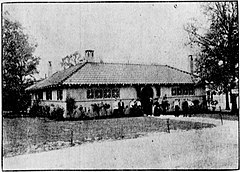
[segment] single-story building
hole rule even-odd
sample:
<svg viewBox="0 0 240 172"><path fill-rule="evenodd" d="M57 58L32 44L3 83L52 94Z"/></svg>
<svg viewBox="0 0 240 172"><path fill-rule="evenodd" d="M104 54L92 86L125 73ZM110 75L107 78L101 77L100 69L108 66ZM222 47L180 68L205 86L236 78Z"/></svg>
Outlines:
<svg viewBox="0 0 240 172"><path fill-rule="evenodd" d="M140 64L118 63L108 63L94 62L93 51L86 50L86 59L83 63L55 73L49 77L25 89L30 92L32 96L32 101L39 99L43 103L48 105L52 104L61 106L66 110L66 98L69 97L74 98L77 106L82 105L85 111L91 110L91 105L95 103L98 104L102 102L112 105L115 99L121 99L125 105L129 105L130 100L139 98L143 102L147 99L152 98L160 98L166 96L170 104L170 108L174 107L172 102L176 99L189 99L193 100L197 99L201 102L205 95L205 89L203 85L198 84L199 78L198 78L190 73L167 65L154 65Z"/></svg>

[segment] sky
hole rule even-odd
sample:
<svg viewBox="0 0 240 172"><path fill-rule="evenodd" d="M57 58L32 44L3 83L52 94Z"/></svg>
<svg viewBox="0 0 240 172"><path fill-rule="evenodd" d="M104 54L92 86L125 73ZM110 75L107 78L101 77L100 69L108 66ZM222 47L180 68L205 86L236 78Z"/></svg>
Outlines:
<svg viewBox="0 0 240 172"><path fill-rule="evenodd" d="M188 55L193 53L190 48L185 45L188 40L187 32L184 30L184 26L193 18L199 19L203 19L203 15L200 10L200 3L196 2L163 2L159 3L16 3L3 5L3 10L8 11L12 19L19 21L24 28L25 33L29 34L31 39L35 41L38 45L34 53L42 59L38 67L39 73L35 78L42 78L47 74L48 66L48 61L52 61L53 67L53 73L62 69L60 63L62 58L77 51L79 51L83 57L85 49L90 49L94 50L94 55L97 60L101 59L105 62L127 63L166 64L189 72L189 60Z"/></svg>

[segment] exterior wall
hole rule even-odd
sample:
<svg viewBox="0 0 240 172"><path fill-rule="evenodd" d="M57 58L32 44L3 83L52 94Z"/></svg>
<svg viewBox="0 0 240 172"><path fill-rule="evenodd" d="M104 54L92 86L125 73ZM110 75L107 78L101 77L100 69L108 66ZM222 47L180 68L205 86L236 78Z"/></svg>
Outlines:
<svg viewBox="0 0 240 172"><path fill-rule="evenodd" d="M131 87L124 87L120 88L120 99L122 99L124 101L130 101L132 99L136 99L137 97L137 92L135 88Z"/></svg>
<svg viewBox="0 0 240 172"><path fill-rule="evenodd" d="M115 98L109 98L91 99L87 99L87 88L72 88L66 90L66 94L71 97L75 99L76 103L76 106L80 106L81 105L85 111L89 111L92 112L92 104L100 104L102 101L105 105L105 103L110 104L111 108L112 106L112 105L115 100ZM124 103L125 107L127 105L129 105L130 100L138 98L137 97L137 92L135 88L133 87L120 87L120 98L117 99L121 99Z"/></svg>
<svg viewBox="0 0 240 172"><path fill-rule="evenodd" d="M171 95L171 88L173 87L162 86L160 91L160 95L162 95L159 97L162 97L166 95L168 97L172 96Z"/></svg>
<svg viewBox="0 0 240 172"><path fill-rule="evenodd" d="M157 98L157 91L156 87L152 86L151 88L153 89L153 98Z"/></svg>
<svg viewBox="0 0 240 172"><path fill-rule="evenodd" d="M67 96L69 96L75 99L75 101L81 101L85 100L87 95L86 90L86 88L70 88L72 89L68 89L66 90Z"/></svg>

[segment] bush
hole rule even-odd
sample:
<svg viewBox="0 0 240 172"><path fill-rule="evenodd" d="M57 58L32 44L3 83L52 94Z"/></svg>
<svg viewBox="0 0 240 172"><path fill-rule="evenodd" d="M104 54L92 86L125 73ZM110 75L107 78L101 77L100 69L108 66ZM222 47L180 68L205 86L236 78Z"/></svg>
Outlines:
<svg viewBox="0 0 240 172"><path fill-rule="evenodd" d="M41 116L41 112L42 106L41 108L40 102L41 101L37 100L35 102L34 100L32 107L31 107L29 112L30 114L30 116L37 117L37 116Z"/></svg>
<svg viewBox="0 0 240 172"><path fill-rule="evenodd" d="M56 107L52 106L53 108L52 110L51 108L48 110L52 111L50 112L50 116L48 116L52 119L60 120L63 119L64 109L63 107L57 106Z"/></svg>
<svg viewBox="0 0 240 172"><path fill-rule="evenodd" d="M48 117L50 113L50 107L46 105L41 105L39 101L36 101L30 109L29 114L30 112L30 116L35 117Z"/></svg>
<svg viewBox="0 0 240 172"><path fill-rule="evenodd" d="M41 113L42 115L40 116L45 117L49 117L50 113L50 106L46 105L42 105L41 108Z"/></svg>

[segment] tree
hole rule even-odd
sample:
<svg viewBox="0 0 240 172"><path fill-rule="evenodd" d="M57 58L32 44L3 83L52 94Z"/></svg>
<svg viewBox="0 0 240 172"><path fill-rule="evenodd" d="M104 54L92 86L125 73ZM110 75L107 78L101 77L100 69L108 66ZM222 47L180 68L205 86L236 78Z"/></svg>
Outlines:
<svg viewBox="0 0 240 172"><path fill-rule="evenodd" d="M35 44L31 44L29 41L29 36L23 32L23 28L19 22L11 20L7 12L5 12L3 17L2 38L3 58L2 56L3 88L3 110L10 110L17 111L22 110L25 108L28 101L28 96L25 91L25 88L32 84L35 79L33 75L38 72L37 70L37 66L39 63L40 58L33 55L34 50L38 46Z"/></svg>
<svg viewBox="0 0 240 172"><path fill-rule="evenodd" d="M77 51L72 54L68 55L63 58L62 59L61 65L64 69L74 66L83 62L83 59L78 51Z"/></svg>
<svg viewBox="0 0 240 172"><path fill-rule="evenodd" d="M185 28L189 35L189 44L192 46L197 46L198 48L197 56L196 61L196 71L202 79L204 81L211 84L215 89L222 91L226 94L226 109L230 109L229 106L228 93L236 86L236 82L238 78L238 64L239 48L238 41L239 43L238 22L238 15L237 2L211 2L203 4L203 14L207 17L209 26L205 28L196 25L197 22L189 23ZM232 103L232 110L236 110L236 98L231 93Z"/></svg>

